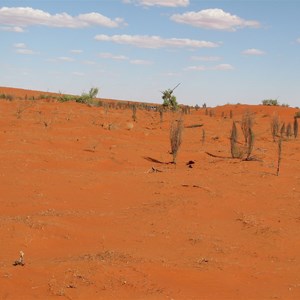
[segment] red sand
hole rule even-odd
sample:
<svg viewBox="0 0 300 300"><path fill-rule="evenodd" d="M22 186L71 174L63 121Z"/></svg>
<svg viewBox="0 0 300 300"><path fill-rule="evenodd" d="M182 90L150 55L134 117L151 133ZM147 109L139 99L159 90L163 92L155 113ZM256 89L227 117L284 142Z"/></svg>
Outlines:
<svg viewBox="0 0 300 300"><path fill-rule="evenodd" d="M183 117L185 126L204 123L206 135L205 144L201 142L202 128L184 128L183 143L177 158L177 165L166 164L171 161L169 138L170 119L177 117L167 112L161 125L158 112L137 110L137 122L132 122L132 110L109 109L107 114L102 107L89 107L83 104L24 100L17 99L38 95L42 92L0 88L0 93L15 95L14 101L0 100L0 238L0 299L54 299L60 297L77 299L300 299L300 141L293 138L283 142L280 175L276 177L277 157L277 143L273 142L270 129L270 118L275 111L284 122L292 122L296 109L279 107L228 105L215 108L215 117L206 116L203 108ZM255 145L253 151L256 161L244 161L230 158L229 136L232 123L228 111L233 110L233 120L240 121L246 109L254 114ZM22 250L25 254L25 266L12 266ZM196 161L192 169L185 165L189 160ZM244 141L239 127L239 141ZM163 172L151 172L152 167ZM207 151L220 157L208 156ZM222 111L228 118L221 118Z"/></svg>

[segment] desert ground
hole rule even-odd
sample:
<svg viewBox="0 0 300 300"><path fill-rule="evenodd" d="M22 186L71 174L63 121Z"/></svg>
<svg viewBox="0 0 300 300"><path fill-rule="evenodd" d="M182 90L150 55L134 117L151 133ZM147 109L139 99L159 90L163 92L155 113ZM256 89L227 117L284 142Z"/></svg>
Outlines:
<svg viewBox="0 0 300 300"><path fill-rule="evenodd" d="M279 143L273 141L270 125L273 114L277 114L282 122L292 122L297 109L279 106L227 105L207 109L214 111L211 116L202 109L191 109L190 114L164 112L162 123L158 111L137 109L135 123L132 118L132 110L113 107L96 107L73 102L61 103L52 99L38 99L42 92L0 87L0 94L12 95L12 99L0 99L0 239L0 299L217 299L300 299L300 138L284 138L279 176L276 176ZM243 137L239 125L246 110L253 116L255 140L251 160L232 159L230 152L230 132L233 119L238 126L239 142L243 146ZM171 120L183 118L184 129L176 165L171 163L169 131ZM24 265L14 265L21 250L24 254ZM188 161L195 162L189 167ZM233 118L228 117L232 110Z"/></svg>

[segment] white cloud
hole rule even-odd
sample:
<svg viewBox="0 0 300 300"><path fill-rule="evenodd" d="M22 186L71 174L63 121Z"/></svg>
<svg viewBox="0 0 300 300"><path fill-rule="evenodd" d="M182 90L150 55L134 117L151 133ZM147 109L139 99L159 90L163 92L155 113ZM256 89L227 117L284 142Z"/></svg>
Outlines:
<svg viewBox="0 0 300 300"><path fill-rule="evenodd" d="M189 0L123 0L123 3L131 4L135 4L145 6L155 6L174 7L185 7L189 5Z"/></svg>
<svg viewBox="0 0 300 300"><path fill-rule="evenodd" d="M83 61L84 64L89 65L95 65L96 63L96 62L88 60Z"/></svg>
<svg viewBox="0 0 300 300"><path fill-rule="evenodd" d="M127 57L123 55L117 55L110 53L99 53L98 56L105 59L122 60L127 61L132 64L141 65L149 65L153 63L151 62L146 60L138 59L130 59Z"/></svg>
<svg viewBox="0 0 300 300"><path fill-rule="evenodd" d="M93 13L81 14L77 17L73 18L76 20L78 19L79 20L86 24L85 26L92 26L92 25L109 27L113 28L115 27L119 27L119 25L123 23L125 26L124 20L121 18L115 18L115 20L111 20L111 19L98 13L92 12Z"/></svg>
<svg viewBox="0 0 300 300"><path fill-rule="evenodd" d="M150 61L138 59L134 59L136 60L130 60L131 65L132 64L141 65L149 65L153 63Z"/></svg>
<svg viewBox="0 0 300 300"><path fill-rule="evenodd" d="M13 32L20 33L24 32L24 29L18 26L0 26L0 31L4 31Z"/></svg>
<svg viewBox="0 0 300 300"><path fill-rule="evenodd" d="M296 39L296 42L299 43L300 43L300 38Z"/></svg>
<svg viewBox="0 0 300 300"><path fill-rule="evenodd" d="M171 77L175 76L179 76L181 74L179 73L173 72L170 72L166 73L163 75Z"/></svg>
<svg viewBox="0 0 300 300"><path fill-rule="evenodd" d="M224 71L228 70L232 70L235 68L232 65L228 64L217 64L219 65L211 66L202 66L204 65L196 66L190 66L184 69L187 71L201 71L218 70Z"/></svg>
<svg viewBox="0 0 300 300"><path fill-rule="evenodd" d="M111 53L99 53L99 57L107 59L120 60L128 60L128 57L127 57L123 55L115 55Z"/></svg>
<svg viewBox="0 0 300 300"><path fill-rule="evenodd" d="M208 68L204 66L190 66L184 69L188 71L190 71L188 70L203 71L208 70Z"/></svg>
<svg viewBox="0 0 300 300"><path fill-rule="evenodd" d="M72 62L75 60L73 58L69 57L62 56L57 58L57 59L61 61L68 62Z"/></svg>
<svg viewBox="0 0 300 300"><path fill-rule="evenodd" d="M38 54L38 52L36 52L27 48L26 44L22 43L16 43L12 46L14 46L14 48L16 48L15 52L19 54L31 55Z"/></svg>
<svg viewBox="0 0 300 300"><path fill-rule="evenodd" d="M72 74L76 76L84 76L85 74L81 72L73 72Z"/></svg>
<svg viewBox="0 0 300 300"><path fill-rule="evenodd" d="M23 43L15 43L14 46L16 48L26 48L26 45Z"/></svg>
<svg viewBox="0 0 300 300"><path fill-rule="evenodd" d="M81 54L83 51L84 50L74 49L69 51L72 53L77 54Z"/></svg>
<svg viewBox="0 0 300 300"><path fill-rule="evenodd" d="M221 9L214 8L216 9L207 9L196 12L190 11L192 12L188 12L181 14L175 14L171 16L171 20L176 21L174 22L186 24L197 27L208 29L220 30L229 31L235 31L240 28L248 27L253 28L259 28L261 24L257 21L249 20L245 20L235 15L226 12Z"/></svg>
<svg viewBox="0 0 300 300"><path fill-rule="evenodd" d="M233 70L234 68L232 65L228 64L220 64L218 65L217 65L213 67L212 66L212 70Z"/></svg>
<svg viewBox="0 0 300 300"><path fill-rule="evenodd" d="M209 48L218 47L219 44L211 42L196 40L176 38L164 39L158 36L138 35L116 35L110 36L101 34L103 35L96 35L94 38L99 41L107 41L114 42L120 44L127 44L143 48L150 48L154 49L166 47L179 47L200 48Z"/></svg>
<svg viewBox="0 0 300 300"><path fill-rule="evenodd" d="M217 56L192 56L191 58L192 60L201 61L208 61L208 62L212 61L216 61L221 60L221 57Z"/></svg>
<svg viewBox="0 0 300 300"><path fill-rule="evenodd" d="M243 51L242 50L242 54L247 55L251 55L258 56L265 55L265 52L261 50L253 48L249 49L247 49Z"/></svg>
<svg viewBox="0 0 300 300"><path fill-rule="evenodd" d="M28 49L24 49L20 48L21 49L17 49L16 52L16 53L20 54L31 55L38 54L32 50Z"/></svg>
<svg viewBox="0 0 300 300"><path fill-rule="evenodd" d="M113 20L101 14L93 12L92 13L82 14L74 17L66 13L51 14L42 10L36 9L29 7L2 7L0 10L0 24L10 26L6 28L13 28L19 32L22 32L24 27L37 25L50 27L81 28L92 26L101 26L113 28L118 27L124 23L123 19L117 18Z"/></svg>

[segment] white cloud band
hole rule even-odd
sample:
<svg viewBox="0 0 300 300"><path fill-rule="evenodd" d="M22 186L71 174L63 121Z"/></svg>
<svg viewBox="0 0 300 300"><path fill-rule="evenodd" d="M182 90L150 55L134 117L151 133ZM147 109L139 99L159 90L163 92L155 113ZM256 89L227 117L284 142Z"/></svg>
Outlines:
<svg viewBox="0 0 300 300"><path fill-rule="evenodd" d="M123 0L124 3L129 3L129 4L133 3L138 5L147 6L153 6L172 7L185 7L189 5L189 0Z"/></svg>
<svg viewBox="0 0 300 300"><path fill-rule="evenodd" d="M237 29L245 27L256 28L260 27L260 23L257 21L245 20L235 15L226 12L221 9L207 9L196 12L193 11L181 14L175 14L171 16L171 20L176 21L174 22L186 24L197 27L208 29L220 30L229 31L236 31Z"/></svg>
<svg viewBox="0 0 300 300"><path fill-rule="evenodd" d="M150 48L154 49L166 47L177 47L200 48L211 48L218 47L219 44L211 42L204 41L198 40L184 39L176 38L164 39L158 36L138 35L116 35L110 36L101 34L94 36L95 40L102 41L114 42L120 44L127 44L142 48Z"/></svg>
<svg viewBox="0 0 300 300"><path fill-rule="evenodd" d="M242 54L247 55L251 55L258 56L265 55L265 52L261 50L253 48L249 49L247 49L243 51L242 50Z"/></svg>
<svg viewBox="0 0 300 300"><path fill-rule="evenodd" d="M201 71L218 70L224 71L229 70L234 70L234 67L232 65L228 64L219 64L217 65L208 67L206 66L191 66L186 68L185 70L188 71Z"/></svg>
<svg viewBox="0 0 300 300"><path fill-rule="evenodd" d="M2 7L0 10L0 24L7 25L7 30L16 31L21 32L23 27L38 25L53 27L78 28L82 28L92 26L101 26L113 28L118 27L124 22L121 18L117 18L113 20L99 13L91 12L93 13L81 14L74 17L66 13L63 13L51 15L51 14L42 10L36 9L29 7Z"/></svg>

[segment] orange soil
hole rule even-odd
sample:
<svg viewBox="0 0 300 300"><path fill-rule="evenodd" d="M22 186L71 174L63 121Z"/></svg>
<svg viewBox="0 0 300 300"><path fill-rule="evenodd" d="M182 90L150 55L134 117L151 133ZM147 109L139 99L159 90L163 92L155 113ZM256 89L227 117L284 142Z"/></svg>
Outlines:
<svg viewBox="0 0 300 300"><path fill-rule="evenodd" d="M270 131L270 119L274 111L286 122L293 122L294 108L230 105L215 108L216 117L208 117L201 109L183 117L185 126L203 123L206 134L205 144L201 144L202 128L184 128L183 142L177 158L177 165L170 164L169 127L172 114L167 112L161 125L158 112L137 110L137 122L131 122L132 111L111 109L106 113L102 107L89 107L84 104L16 100L10 101L0 100L0 238L0 299L54 299L62 296L68 299L300 299L300 151L299 138L283 142L280 175L276 177L277 157L277 143L273 143ZM220 117L223 111L229 117L229 110L233 111L234 120L240 121L245 108L254 113L255 144L253 154L259 160L249 161L230 159L229 136L232 120ZM40 92L4 88L0 88L0 93L11 94L20 97L40 95ZM13 262L18 259L20 249L25 253L25 266L12 266ZM189 160L196 161L192 169L185 165ZM219 156L211 158L205 151ZM163 172L151 172L152 167ZM240 130L239 140L243 141Z"/></svg>

